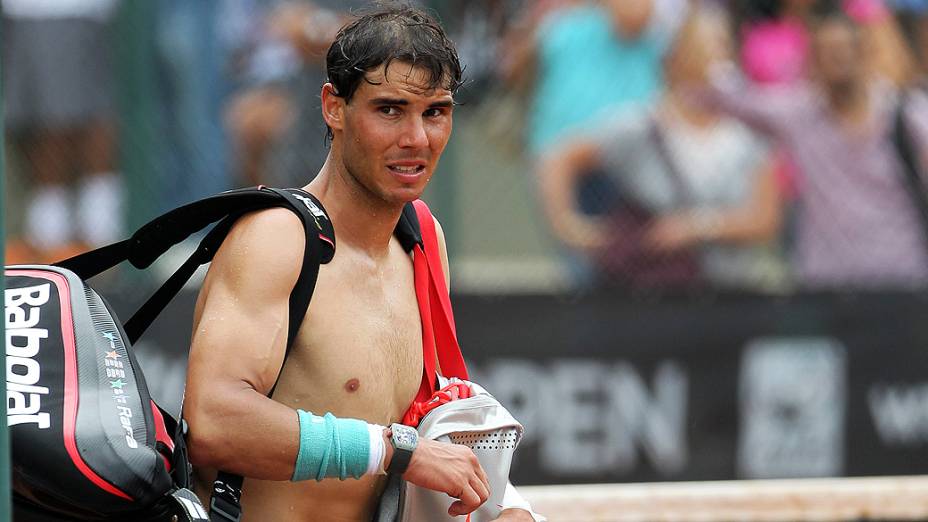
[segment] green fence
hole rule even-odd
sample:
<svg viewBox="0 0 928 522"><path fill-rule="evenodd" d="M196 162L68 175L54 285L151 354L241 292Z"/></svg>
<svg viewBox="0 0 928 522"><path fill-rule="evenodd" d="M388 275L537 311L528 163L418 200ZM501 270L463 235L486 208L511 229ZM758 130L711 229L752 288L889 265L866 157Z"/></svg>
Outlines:
<svg viewBox="0 0 928 522"><path fill-rule="evenodd" d="M10 458L8 432L7 423L0 423L0 520L10 520L10 494L11 490L9 477L10 469ZM2 103L0 103L0 202L4 202L5 168L4 170L5 158L4 153L5 145L3 135ZM0 237L5 237L4 216L4 212L0 212ZM0 366L6 368L5 349L0 355ZM0 412L5 419L6 416L6 401L3 401ZM0 337L5 337L4 329L5 321L0 323ZM4 259L4 244L0 244L0 262ZM0 64L0 77L2 77L2 64ZM3 282L3 274L0 274L0 282ZM2 92L0 92L0 102L2 102Z"/></svg>

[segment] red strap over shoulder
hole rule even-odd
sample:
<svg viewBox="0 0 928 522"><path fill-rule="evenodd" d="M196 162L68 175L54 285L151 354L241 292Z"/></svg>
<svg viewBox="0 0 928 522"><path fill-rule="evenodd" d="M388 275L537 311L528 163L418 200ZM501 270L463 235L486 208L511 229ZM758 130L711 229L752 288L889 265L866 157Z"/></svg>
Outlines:
<svg viewBox="0 0 928 522"><path fill-rule="evenodd" d="M418 219L423 243L424 251L417 246L414 253L415 286L423 328L424 371L423 380L415 401L420 402L429 400L436 389L436 374L435 354L445 377L469 378L467 372L456 336L456 329L449 294L445 280L434 219L426 204L418 199L414 204Z"/></svg>

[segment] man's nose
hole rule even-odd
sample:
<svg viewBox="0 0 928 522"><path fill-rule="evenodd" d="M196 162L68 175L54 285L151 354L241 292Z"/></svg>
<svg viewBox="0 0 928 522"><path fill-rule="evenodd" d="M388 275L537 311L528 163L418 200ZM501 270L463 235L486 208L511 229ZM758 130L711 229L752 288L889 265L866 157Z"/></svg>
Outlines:
<svg viewBox="0 0 928 522"><path fill-rule="evenodd" d="M402 131L399 142L399 146L403 148L428 148L429 142L423 119L420 117L411 117L405 124Z"/></svg>

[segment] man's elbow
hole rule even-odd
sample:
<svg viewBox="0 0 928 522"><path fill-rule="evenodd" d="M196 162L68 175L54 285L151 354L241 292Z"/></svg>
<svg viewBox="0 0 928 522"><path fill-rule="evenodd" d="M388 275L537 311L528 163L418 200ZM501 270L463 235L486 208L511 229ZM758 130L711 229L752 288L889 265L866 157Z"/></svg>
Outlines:
<svg viewBox="0 0 928 522"><path fill-rule="evenodd" d="M225 465L232 460L229 443L223 436L224 431L221 425L222 414L209 414L205 408L185 407L184 415L189 428L186 438L186 443L190 460L193 465L217 469L225 469Z"/></svg>
<svg viewBox="0 0 928 522"><path fill-rule="evenodd" d="M186 442L190 461L194 466L221 469L222 458L220 445L218 443L216 435L208 429L203 429L200 423L189 424L191 427L186 438Z"/></svg>

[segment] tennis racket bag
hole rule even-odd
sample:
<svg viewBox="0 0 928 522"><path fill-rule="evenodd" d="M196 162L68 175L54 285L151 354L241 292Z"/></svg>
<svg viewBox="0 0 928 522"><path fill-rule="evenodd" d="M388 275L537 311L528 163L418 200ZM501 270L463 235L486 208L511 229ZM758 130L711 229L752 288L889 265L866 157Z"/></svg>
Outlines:
<svg viewBox="0 0 928 522"><path fill-rule="evenodd" d="M153 401L131 347L202 263L208 263L237 218L250 211L273 207L288 208L299 215L308 234L303 269L291 299L291 310L306 310L320 265L334 256L334 233L320 202L304 191L261 188L230 191L177 208L142 227L131 238L52 265L7 266L5 272L6 353L8 424L11 441L15 517L22 520L60 520L207 521L208 513L188 488L191 472L184 443L185 424L174 419ZM172 246L217 221L190 257L126 323L121 322L107 303L86 280L126 260L144 270Z"/></svg>

